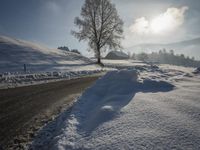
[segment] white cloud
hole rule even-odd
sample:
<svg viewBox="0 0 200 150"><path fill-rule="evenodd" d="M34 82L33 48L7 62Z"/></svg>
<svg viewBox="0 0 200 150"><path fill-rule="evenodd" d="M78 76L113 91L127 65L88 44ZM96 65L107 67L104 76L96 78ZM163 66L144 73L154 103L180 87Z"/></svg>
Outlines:
<svg viewBox="0 0 200 150"><path fill-rule="evenodd" d="M131 28L128 28L132 31L131 32L135 33L144 34L149 33L149 22L145 17L141 17L141 18L136 19L134 24L129 27Z"/></svg>
<svg viewBox="0 0 200 150"><path fill-rule="evenodd" d="M129 30L133 33L141 35L146 34L165 34L176 29L181 26L184 22L185 14L186 10L188 10L188 7L184 6L185 7L177 8L168 8L167 11L150 20L151 19L145 19L147 18L143 17L136 19L134 23L129 27Z"/></svg>

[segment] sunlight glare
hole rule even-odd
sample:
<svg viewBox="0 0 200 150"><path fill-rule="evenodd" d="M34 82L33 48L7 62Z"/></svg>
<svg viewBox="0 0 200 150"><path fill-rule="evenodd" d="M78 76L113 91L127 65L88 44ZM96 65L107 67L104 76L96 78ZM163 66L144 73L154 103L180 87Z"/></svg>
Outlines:
<svg viewBox="0 0 200 150"><path fill-rule="evenodd" d="M157 17L156 17L151 21L150 26L150 27L153 32L153 33L158 34L163 34L173 29L173 17L169 14L164 14L166 15L161 15Z"/></svg>

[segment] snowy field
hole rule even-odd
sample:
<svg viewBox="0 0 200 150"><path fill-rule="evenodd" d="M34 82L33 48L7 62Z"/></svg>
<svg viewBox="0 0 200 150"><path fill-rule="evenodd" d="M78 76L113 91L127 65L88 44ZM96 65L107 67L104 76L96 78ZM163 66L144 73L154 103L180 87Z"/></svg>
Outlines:
<svg viewBox="0 0 200 150"><path fill-rule="evenodd" d="M95 83L95 84L84 92L71 109L63 113L52 122L46 125L39 133L30 147L33 149L42 149L57 150L72 149L77 150L110 149L115 150L126 149L140 149L144 150L159 149L180 149L187 150L189 149L196 150L200 149L200 99L199 95L200 87L200 75L191 72L195 69L173 66L163 65L159 67L153 66L143 66L136 68L109 72Z"/></svg>

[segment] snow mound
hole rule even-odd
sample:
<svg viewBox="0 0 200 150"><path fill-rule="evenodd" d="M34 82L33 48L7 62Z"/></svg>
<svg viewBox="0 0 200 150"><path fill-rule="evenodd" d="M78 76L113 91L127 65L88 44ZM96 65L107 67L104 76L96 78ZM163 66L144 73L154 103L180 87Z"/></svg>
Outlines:
<svg viewBox="0 0 200 150"><path fill-rule="evenodd" d="M67 69L66 67L74 67L81 66L85 65L90 64L93 62L91 60L81 55L57 49L52 49L48 48L29 42L21 40L11 38L3 36L0 36L0 72L23 72L24 63L25 65L26 63L27 70L32 72L45 71L57 71Z"/></svg>
<svg viewBox="0 0 200 150"><path fill-rule="evenodd" d="M95 83L95 84L84 92L72 109L69 114L64 112L54 123L55 132L52 132L52 127L43 129L39 135L35 140L32 145L33 149L43 148L47 146L53 149L95 149L91 144L89 148L81 142L85 137L92 136L92 133L102 126L106 123L116 119L121 115L121 110L129 104L133 99L136 93L141 92L166 92L171 90L175 87L173 85L164 81L158 81L150 80L138 81L138 73L133 70L123 70L119 71L113 71L109 72ZM49 138L44 138L46 132L53 134ZM50 139L50 141L47 140Z"/></svg>

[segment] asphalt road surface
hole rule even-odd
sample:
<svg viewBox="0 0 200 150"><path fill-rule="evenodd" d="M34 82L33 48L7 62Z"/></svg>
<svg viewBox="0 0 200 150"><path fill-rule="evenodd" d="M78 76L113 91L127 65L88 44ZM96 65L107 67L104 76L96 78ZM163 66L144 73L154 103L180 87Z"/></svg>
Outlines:
<svg viewBox="0 0 200 150"><path fill-rule="evenodd" d="M34 137L36 132L39 128L52 119L62 111L62 109L67 109L80 94L87 88L91 85L98 79L99 75L95 76L77 79L61 81L38 85L8 89L0 90L0 149L23 149L23 143L31 142L29 141Z"/></svg>

